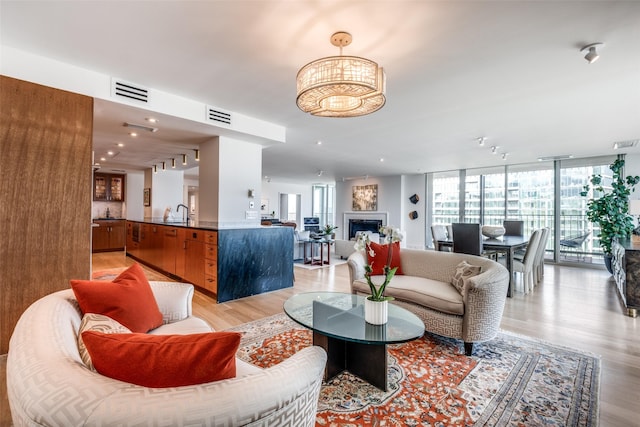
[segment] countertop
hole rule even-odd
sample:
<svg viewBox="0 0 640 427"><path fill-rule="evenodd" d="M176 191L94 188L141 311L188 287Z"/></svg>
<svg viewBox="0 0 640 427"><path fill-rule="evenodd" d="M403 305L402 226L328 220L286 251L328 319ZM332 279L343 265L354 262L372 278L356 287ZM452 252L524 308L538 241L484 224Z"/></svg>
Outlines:
<svg viewBox="0 0 640 427"><path fill-rule="evenodd" d="M221 230L257 229L263 229L284 228L286 227L268 226L263 226L259 224L251 225L245 224L241 224L220 226L216 223L201 221L188 221L190 222L174 221L150 220L128 220L133 222L173 227L180 227L207 230L212 230L216 231Z"/></svg>

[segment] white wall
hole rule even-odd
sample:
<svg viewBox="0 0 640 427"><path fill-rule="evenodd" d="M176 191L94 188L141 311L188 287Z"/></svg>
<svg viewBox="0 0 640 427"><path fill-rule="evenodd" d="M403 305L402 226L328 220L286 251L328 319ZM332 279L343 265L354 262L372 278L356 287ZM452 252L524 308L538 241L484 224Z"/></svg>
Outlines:
<svg viewBox="0 0 640 427"><path fill-rule="evenodd" d="M275 210L275 218L279 219L282 218L279 204L280 194L297 194L301 195L301 218L312 216L312 184L300 184L277 182L262 180L261 199L257 201L259 203L263 200L268 200L268 214ZM303 224L298 224L299 230Z"/></svg>
<svg viewBox="0 0 640 427"><path fill-rule="evenodd" d="M159 170L155 173L151 172L151 215L153 220L162 220L166 208L169 207L171 210L172 219L177 220L182 219L182 212L178 215L176 212L177 205L182 203L184 175L183 171L167 170L166 171Z"/></svg>
<svg viewBox="0 0 640 427"><path fill-rule="evenodd" d="M260 217L262 147L253 143L225 137L217 137L201 145L199 173L199 198L200 204L198 212L200 221L212 222L219 226L259 225ZM249 189L254 189L254 197L250 198L248 194Z"/></svg>
<svg viewBox="0 0 640 427"><path fill-rule="evenodd" d="M126 176L126 180L125 207L126 219L137 221L144 220L143 192L144 186L144 172L128 172Z"/></svg>
<svg viewBox="0 0 640 427"><path fill-rule="evenodd" d="M336 222L340 227L344 213L353 211L352 199L353 191L352 186L358 186L378 184L377 194L378 204L377 211L359 211L363 213L380 212L388 212L388 225L402 229L403 225L402 212L403 212L402 201L403 196L401 176L392 176L388 177L371 177L354 180L336 182ZM339 236L347 237L348 230L342 230L342 233L338 233Z"/></svg>
<svg viewBox="0 0 640 427"><path fill-rule="evenodd" d="M418 175L406 175L402 176L402 221L400 227L405 234L404 244L407 248L416 249L426 249L425 241L426 219L426 199L425 174ZM408 199L415 194L419 197L419 201L415 205ZM415 210L418 214L418 218L410 220L409 213Z"/></svg>

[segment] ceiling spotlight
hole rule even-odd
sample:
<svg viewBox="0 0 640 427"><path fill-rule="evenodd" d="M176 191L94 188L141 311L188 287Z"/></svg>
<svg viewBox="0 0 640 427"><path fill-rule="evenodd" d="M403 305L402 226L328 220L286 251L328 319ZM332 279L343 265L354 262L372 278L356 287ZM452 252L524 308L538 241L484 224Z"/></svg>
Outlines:
<svg viewBox="0 0 640 427"><path fill-rule="evenodd" d="M182 154L182 165L187 165L187 156L186 154Z"/></svg>
<svg viewBox="0 0 640 427"><path fill-rule="evenodd" d="M500 147L496 146L492 146L491 149L492 154L497 154L497 149Z"/></svg>
<svg viewBox="0 0 640 427"><path fill-rule="evenodd" d="M315 143L318 145L322 145L322 141L319 140Z"/></svg>
<svg viewBox="0 0 640 427"><path fill-rule="evenodd" d="M380 158L379 160L380 162L384 162L384 158Z"/></svg>
<svg viewBox="0 0 640 427"><path fill-rule="evenodd" d="M156 173L157 173L157 165L154 164L153 167L153 172Z"/></svg>
<svg viewBox="0 0 640 427"><path fill-rule="evenodd" d="M503 153L502 156L502 160L506 160L508 155L508 153Z"/></svg>
<svg viewBox="0 0 640 427"><path fill-rule="evenodd" d="M483 146L485 145L486 137L479 137L478 139L477 137L478 144L479 146Z"/></svg>
<svg viewBox="0 0 640 427"><path fill-rule="evenodd" d="M119 147L123 147L126 145L123 143L117 143L117 146Z"/></svg>
<svg viewBox="0 0 640 427"><path fill-rule="evenodd" d="M162 165L162 170L165 171L166 169L166 164L163 160Z"/></svg>
<svg viewBox="0 0 640 427"><path fill-rule="evenodd" d="M317 173L318 178L319 177L322 176L324 172L323 170L319 170Z"/></svg>
<svg viewBox="0 0 640 427"><path fill-rule="evenodd" d="M137 133L135 132L131 132L128 134L132 137L137 137Z"/></svg>
<svg viewBox="0 0 640 427"><path fill-rule="evenodd" d="M193 150L195 151L195 160L198 161L200 160L200 156L199 151L198 149Z"/></svg>
<svg viewBox="0 0 640 427"><path fill-rule="evenodd" d="M159 120L155 118L151 117L147 117L146 119L145 117L145 120L151 123L157 123Z"/></svg>
<svg viewBox="0 0 640 427"><path fill-rule="evenodd" d="M171 166L172 168L176 168L176 162L175 158L172 158L171 161Z"/></svg>
<svg viewBox="0 0 640 427"><path fill-rule="evenodd" d="M594 62L599 58L599 54L597 53L596 48L598 46L603 46L604 44L605 43L598 42L597 43L593 43L585 46L579 50L582 52L587 51L584 58L590 63L590 64Z"/></svg>

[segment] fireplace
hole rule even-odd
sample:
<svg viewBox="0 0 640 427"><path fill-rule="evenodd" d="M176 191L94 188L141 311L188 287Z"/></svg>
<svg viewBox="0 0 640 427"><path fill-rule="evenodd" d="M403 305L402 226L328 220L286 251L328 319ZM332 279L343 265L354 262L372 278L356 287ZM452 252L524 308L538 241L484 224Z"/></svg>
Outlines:
<svg viewBox="0 0 640 427"><path fill-rule="evenodd" d="M375 233L379 233L379 229L383 224L383 220L359 219L349 219L349 239L355 238L356 233L360 231L369 231Z"/></svg>

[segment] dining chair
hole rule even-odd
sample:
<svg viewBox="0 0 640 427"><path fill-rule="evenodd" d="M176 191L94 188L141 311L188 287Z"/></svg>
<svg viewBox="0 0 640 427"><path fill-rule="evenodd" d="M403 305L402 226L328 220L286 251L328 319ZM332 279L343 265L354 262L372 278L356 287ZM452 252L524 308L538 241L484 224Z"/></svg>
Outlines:
<svg viewBox="0 0 640 427"><path fill-rule="evenodd" d="M544 257L549 236L550 232L550 227L545 227L541 229L542 231L538 245L534 262L534 286L540 282L544 276Z"/></svg>
<svg viewBox="0 0 640 427"><path fill-rule="evenodd" d="M505 229L505 235L510 236L524 236L524 221L520 220L503 220L503 226Z"/></svg>
<svg viewBox="0 0 640 427"><path fill-rule="evenodd" d="M536 253L542 230L536 229L532 234L527 247L524 257L522 261L515 259L513 261L512 268L513 272L522 273L524 292L526 294L533 290L535 284L534 281L534 264L536 256Z"/></svg>
<svg viewBox="0 0 640 427"><path fill-rule="evenodd" d="M443 240L447 239L447 230L445 225L431 225L431 230L434 248L436 251L445 250L449 251L449 248L440 247L437 240Z"/></svg>
<svg viewBox="0 0 640 427"><path fill-rule="evenodd" d="M481 225L472 223L453 223L452 225L453 239L453 252L482 256L483 245L481 230Z"/></svg>

